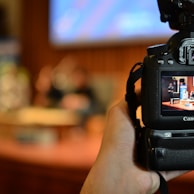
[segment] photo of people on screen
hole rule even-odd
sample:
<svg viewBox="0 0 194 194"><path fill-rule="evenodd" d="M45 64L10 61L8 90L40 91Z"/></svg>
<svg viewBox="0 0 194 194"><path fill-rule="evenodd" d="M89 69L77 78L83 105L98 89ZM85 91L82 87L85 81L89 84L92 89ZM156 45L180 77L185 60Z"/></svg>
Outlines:
<svg viewBox="0 0 194 194"><path fill-rule="evenodd" d="M162 110L166 110L171 111L175 110L176 111L194 111L194 77L192 76L162 76Z"/></svg>
<svg viewBox="0 0 194 194"><path fill-rule="evenodd" d="M173 84L174 83L170 82L168 88L168 90L169 98L173 98L174 88Z"/></svg>

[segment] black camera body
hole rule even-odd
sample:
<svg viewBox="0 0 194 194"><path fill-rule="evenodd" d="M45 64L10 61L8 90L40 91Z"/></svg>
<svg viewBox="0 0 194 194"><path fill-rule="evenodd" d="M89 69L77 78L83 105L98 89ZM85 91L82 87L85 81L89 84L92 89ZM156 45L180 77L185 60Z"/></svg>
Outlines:
<svg viewBox="0 0 194 194"><path fill-rule="evenodd" d="M148 56L145 57L144 61L144 65L142 77L142 117L144 125L149 128L165 130L174 129L194 129L194 99L192 95L192 91L194 93L194 33L192 37L184 38L179 41L180 44L173 51L169 49L168 44L164 45L156 46L148 48ZM168 90L171 85L171 91ZM179 37L179 34L174 35Z"/></svg>
<svg viewBox="0 0 194 194"><path fill-rule="evenodd" d="M139 162L148 169L157 170L189 170L194 169L194 1L192 0L173 1L167 0L158 0L158 3L161 14L161 20L165 22L168 21L171 28L178 30L180 31L172 36L166 44L152 46L147 49L148 54L144 59L141 74L141 93L142 119L144 127L139 128L134 120L137 134L137 157ZM134 109L134 105L130 104L131 96L134 96L130 85L127 89L127 93L126 98L130 109Z"/></svg>
<svg viewBox="0 0 194 194"><path fill-rule="evenodd" d="M137 158L138 162L145 168L157 171L183 170L194 170L194 130L189 129L189 130L185 129L179 130L155 130L147 128L142 130L142 132L137 145Z"/></svg>
<svg viewBox="0 0 194 194"><path fill-rule="evenodd" d="M141 100L142 106L142 120L145 126L141 132L140 139L138 140L139 144L138 154L141 154L140 159L143 165L154 170L179 170L194 169L194 88L194 34L192 33L186 34L186 38L181 34L177 33L171 38L167 44L163 45L158 45L148 48L148 56L145 57L143 65L142 78ZM170 47L174 41L179 44L177 44L171 48Z"/></svg>

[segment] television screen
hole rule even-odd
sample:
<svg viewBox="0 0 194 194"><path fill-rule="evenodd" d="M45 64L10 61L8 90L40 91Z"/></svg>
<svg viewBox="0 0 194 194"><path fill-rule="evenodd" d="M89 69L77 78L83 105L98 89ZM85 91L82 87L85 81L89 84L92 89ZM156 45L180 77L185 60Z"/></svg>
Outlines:
<svg viewBox="0 0 194 194"><path fill-rule="evenodd" d="M162 23L160 20L160 15L157 3L157 0L144 1L140 0L131 1L127 0L50 0L49 9L49 39L52 44L60 46L77 45L101 43L127 43L140 41L167 38L171 36L174 33L169 27L168 23Z"/></svg>

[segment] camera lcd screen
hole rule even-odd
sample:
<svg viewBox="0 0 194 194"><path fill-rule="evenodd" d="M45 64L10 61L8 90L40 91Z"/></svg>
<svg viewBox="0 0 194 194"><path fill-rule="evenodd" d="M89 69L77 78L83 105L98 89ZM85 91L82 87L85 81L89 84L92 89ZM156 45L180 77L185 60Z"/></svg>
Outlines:
<svg viewBox="0 0 194 194"><path fill-rule="evenodd" d="M184 72L180 72L172 71L174 72L165 71L161 73L161 114L164 116L181 116L194 115L194 71Z"/></svg>

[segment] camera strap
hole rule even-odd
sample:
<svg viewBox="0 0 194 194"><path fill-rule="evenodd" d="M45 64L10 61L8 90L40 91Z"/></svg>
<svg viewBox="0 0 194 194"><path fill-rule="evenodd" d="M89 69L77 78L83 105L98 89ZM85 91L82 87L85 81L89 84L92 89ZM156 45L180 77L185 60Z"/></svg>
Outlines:
<svg viewBox="0 0 194 194"><path fill-rule="evenodd" d="M135 85L136 81L140 79L142 77L143 71L143 63L139 62L138 61L133 67L130 72L128 80L127 79L126 92L125 99L128 105L129 113L131 119L133 123L135 129L136 135L138 135L140 130L142 130L139 119L137 119L136 111L138 107L140 104L137 99L138 99L135 90ZM161 194L168 194L168 186L166 181L162 175L158 172L155 172L159 175L160 181L160 185L159 189Z"/></svg>
<svg viewBox="0 0 194 194"><path fill-rule="evenodd" d="M139 104L139 102L137 100L137 96L135 90L135 85L136 81L140 79L142 77L143 69L143 63L139 62L134 65L130 72L129 77L127 81L126 90L125 100L126 100L128 105L130 118L132 119L133 124L135 128L136 129L137 129L141 128L140 124L139 119L137 119L136 115L136 111Z"/></svg>

